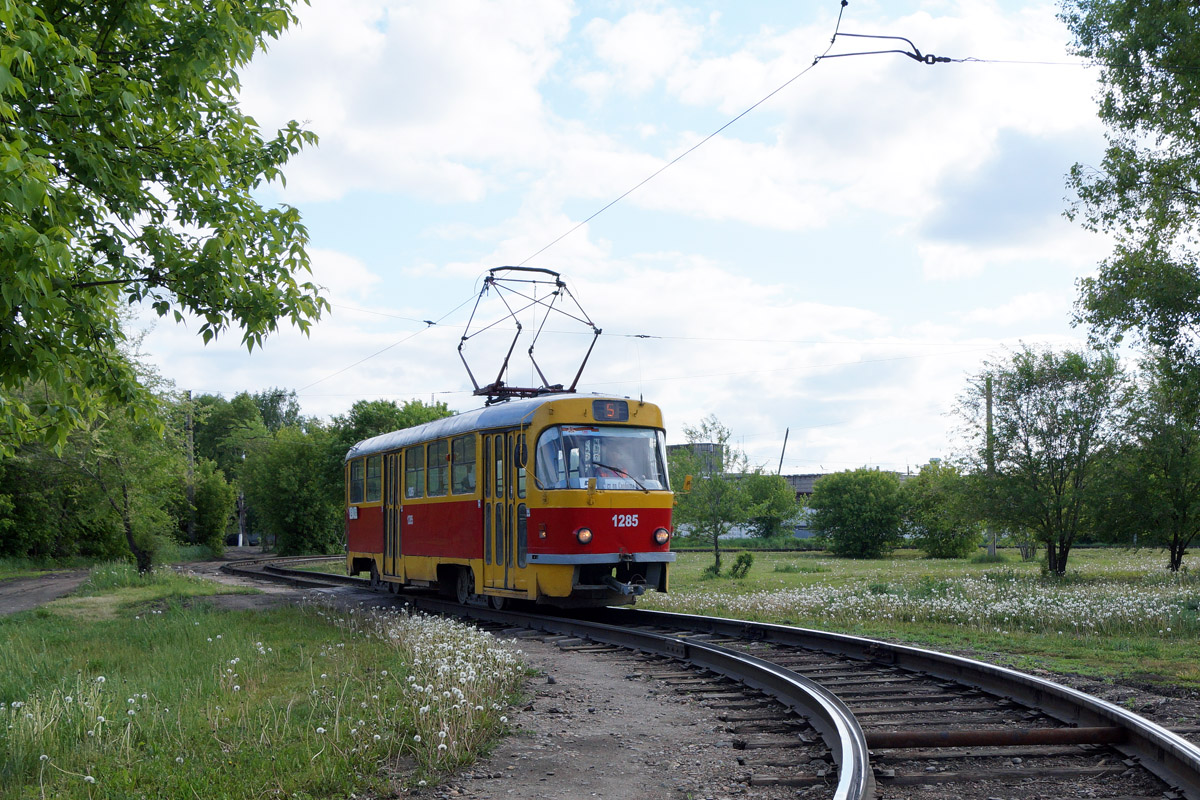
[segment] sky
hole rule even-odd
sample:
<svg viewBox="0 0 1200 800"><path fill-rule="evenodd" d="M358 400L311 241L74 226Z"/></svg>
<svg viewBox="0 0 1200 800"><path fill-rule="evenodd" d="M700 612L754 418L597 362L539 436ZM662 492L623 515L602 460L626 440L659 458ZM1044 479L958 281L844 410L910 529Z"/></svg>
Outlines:
<svg viewBox="0 0 1200 800"><path fill-rule="evenodd" d="M1092 273L1112 244L1063 217L1070 196L1064 179L1072 164L1098 165L1105 140L1096 116L1097 72L1073 58L1055 3L975 0L850 0L839 31L907 37L924 53L977 60L929 65L895 54L813 59L819 55L904 47L904 42L832 37L839 0L737 3L534 0L313 0L297 10L300 22L242 71L241 106L269 132L295 118L321 138L285 167L287 182L264 188L262 202L296 206L309 229L313 275L332 308L307 336L285 329L248 355L235 333L203 346L196 323L150 322L142 349L180 389L226 395L278 387L297 391L304 414L343 414L359 399L441 401L458 412L481 406L457 350L489 269L518 264L558 272L585 313L601 331L578 389L644 399L662 407L671 443L714 414L756 466L791 474L869 467L905 471L958 452L953 410L970 377L1020 343L1057 347L1082 343L1086 332L1070 325L1078 278ZM570 384L591 339L590 328L558 315L548 319L534 354L550 382ZM484 385L495 377L514 328L504 322L463 346L473 373ZM762 104L584 225L576 226L777 89ZM534 380L525 338L514 351L507 383L524 386ZM480 301L472 330L503 318L494 291ZM531 310L520 317L527 335L541 320Z"/></svg>

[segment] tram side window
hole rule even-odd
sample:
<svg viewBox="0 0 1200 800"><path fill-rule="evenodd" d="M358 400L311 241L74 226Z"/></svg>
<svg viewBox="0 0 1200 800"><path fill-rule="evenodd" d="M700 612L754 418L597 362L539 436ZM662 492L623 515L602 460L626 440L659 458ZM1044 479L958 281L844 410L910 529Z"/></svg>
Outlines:
<svg viewBox="0 0 1200 800"><path fill-rule="evenodd" d="M363 459L355 459L350 462L349 469L349 503L352 504L362 503L364 495L364 463Z"/></svg>
<svg viewBox="0 0 1200 800"><path fill-rule="evenodd" d="M540 435L535 455L535 479L538 486L543 489L556 489L567 488L566 473L563 455L561 435L558 428L551 428Z"/></svg>
<svg viewBox="0 0 1200 800"><path fill-rule="evenodd" d="M367 458L366 463L365 496L365 502L379 502L381 499L382 479L382 455L375 455Z"/></svg>
<svg viewBox="0 0 1200 800"><path fill-rule="evenodd" d="M474 494L476 485L476 447L474 435L469 435L456 438L451 441L451 482L452 492L456 494Z"/></svg>
<svg viewBox="0 0 1200 800"><path fill-rule="evenodd" d="M521 434L516 437L516 444L514 450L514 462L517 466L517 477L516 481L517 495L520 498L526 498L527 464L527 459L526 440L525 435Z"/></svg>
<svg viewBox="0 0 1200 800"><path fill-rule="evenodd" d="M443 496L447 494L448 461L448 444L445 440L428 444L428 493L429 497L438 496Z"/></svg>
<svg viewBox="0 0 1200 800"><path fill-rule="evenodd" d="M418 498L424 496L425 449L422 445L405 449L405 498Z"/></svg>

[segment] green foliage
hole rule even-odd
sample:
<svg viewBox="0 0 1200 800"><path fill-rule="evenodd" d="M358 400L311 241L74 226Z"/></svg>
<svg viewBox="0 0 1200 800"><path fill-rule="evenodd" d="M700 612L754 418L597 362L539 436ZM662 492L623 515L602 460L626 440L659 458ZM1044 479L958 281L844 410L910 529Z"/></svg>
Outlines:
<svg viewBox="0 0 1200 800"><path fill-rule="evenodd" d="M905 527L915 546L922 550L931 558L963 558L972 554L980 544L982 532L981 527L971 516L969 509L969 491L967 482L956 467L939 461L932 461L922 467L918 475L909 478L901 488Z"/></svg>
<svg viewBox="0 0 1200 800"><path fill-rule="evenodd" d="M731 578L738 579L745 578L752 566L754 561L754 557L752 553L744 551L739 553L732 567L730 567L729 574Z"/></svg>
<svg viewBox="0 0 1200 800"><path fill-rule="evenodd" d="M994 523L1011 530L1031 531L1046 548L1048 569L1055 574L1065 574L1068 554L1079 533L1096 529L1095 491L1102 481L1102 454L1114 435L1113 413L1123 389L1123 377L1115 357L1106 352L1040 351L1025 346L1005 361L989 364L971 382L958 407L965 422L977 473L986 475L991 460L996 474L986 480L982 499L986 515ZM986 429L986 385L992 381L994 429L990 449Z"/></svg>
<svg viewBox="0 0 1200 800"><path fill-rule="evenodd" d="M1002 553L996 553L994 554L985 552L983 553L978 553L970 558L972 564L994 564L1007 563L1009 559Z"/></svg>
<svg viewBox="0 0 1200 800"><path fill-rule="evenodd" d="M1095 276L1080 280L1079 317L1101 335L1119 341L1123 334L1133 330L1142 342L1161 350L1172 363L1196 362L1197 350L1192 332L1200 321L1200 254L1194 234L1200 217L1196 188L1200 183L1200 76L1196 69L1196 53L1200 51L1200 27L1193 7L1186 3L1144 3L1131 0L1066 0L1061 16L1074 36L1074 52L1100 66L1101 89L1099 115L1107 127L1108 146L1099 170L1080 164L1073 166L1070 182L1080 198L1070 212L1091 229L1105 231L1115 239L1115 249Z"/></svg>
<svg viewBox="0 0 1200 800"><path fill-rule="evenodd" d="M235 512L237 492L213 462L203 459L197 462L195 473L195 520L198 541L218 555L224 551L224 540L227 528Z"/></svg>
<svg viewBox="0 0 1200 800"><path fill-rule="evenodd" d="M146 2L54 4L9 0L0 7L4 44L0 67L0 160L6 180L0 186L0 260L5 264L0 309L0 454L11 454L22 442L39 441L57 450L66 446L69 432L95 423L106 407L153 406L152 397L123 351L118 308L144 301L161 316L195 315L202 340L239 328L243 343L253 349L285 319L305 332L328 305L313 284L294 277L308 270L307 233L295 208L264 208L254 196L264 183L282 179L282 165L315 137L292 122L267 139L237 105L238 69L294 21L290 0L264 0L250 5ZM22 395L20 389L40 381L48 392Z"/></svg>
<svg viewBox="0 0 1200 800"><path fill-rule="evenodd" d="M335 484L328 479L330 459L335 456L331 448L333 434L316 422L303 427L284 427L271 438L259 442L248 453L241 478L246 496L267 533L274 536L278 552L285 555L333 553L339 550L343 542L344 488L340 480Z"/></svg>
<svg viewBox="0 0 1200 800"><path fill-rule="evenodd" d="M1100 489L1102 508L1098 515L1099 531L1105 540L1127 544L1164 546L1168 552L1168 568L1173 572L1181 569L1183 556L1200 531L1200 370L1173 368L1167 359L1149 358L1144 361L1137 391L1128 400L1122 422L1122 442L1110 449L1107 460L1107 479Z"/></svg>
<svg viewBox="0 0 1200 800"><path fill-rule="evenodd" d="M416 399L400 404L392 400L361 400L354 403L347 415L334 417L333 424L343 454L357 442L392 431L404 429L450 416L453 414L444 402L427 404Z"/></svg>
<svg viewBox="0 0 1200 800"><path fill-rule="evenodd" d="M785 478L776 474L768 474L760 470L754 470L743 477L742 482L747 504L746 514L748 524L757 537L767 538L790 534L789 524L796 519L799 509L795 499L795 493Z"/></svg>
<svg viewBox="0 0 1200 800"><path fill-rule="evenodd" d="M745 471L746 457L728 444L732 433L714 416L709 416L697 427L684 426L684 432L689 446L677 448L670 454L670 472L676 497L674 524L688 527L690 534L711 544L714 552L714 574L719 575L721 571L720 538L731 531L733 526L747 519L746 491L740 474ZM683 492L683 480L688 475L694 478L689 492Z"/></svg>
<svg viewBox="0 0 1200 800"><path fill-rule="evenodd" d="M877 558L890 552L900 544L901 500L899 479L896 475L866 468L826 475L816 481L809 505L814 511L810 524L825 534L831 551L836 555L853 558Z"/></svg>

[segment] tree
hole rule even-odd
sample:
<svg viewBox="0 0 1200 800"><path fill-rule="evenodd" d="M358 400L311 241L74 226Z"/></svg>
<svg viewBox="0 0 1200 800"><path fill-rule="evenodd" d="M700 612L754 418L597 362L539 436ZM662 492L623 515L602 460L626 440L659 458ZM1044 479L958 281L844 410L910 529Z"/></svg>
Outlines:
<svg viewBox="0 0 1200 800"><path fill-rule="evenodd" d="M272 438L257 442L248 453L241 479L246 496L267 533L275 537L277 552L285 555L338 552L343 542L344 489L341 480L332 485L327 477L327 466L333 436L327 428L311 420L303 428L294 426L282 428Z"/></svg>
<svg viewBox="0 0 1200 800"><path fill-rule="evenodd" d="M1100 519L1107 538L1129 542L1161 545L1168 550L1170 571L1178 571L1189 546L1200 533L1200 418L1199 391L1186 380L1196 373L1172 374L1159 359L1149 358L1144 362L1138 391L1131 396L1122 424L1123 441L1110 458L1110 480L1103 493L1106 504Z"/></svg>
<svg viewBox="0 0 1200 800"><path fill-rule="evenodd" d="M1063 576L1070 550L1080 531L1095 527L1093 498L1100 479L1100 455L1114 436L1113 413L1124 382L1116 358L1108 352L1040 351L1025 346L1006 361L986 364L984 371L971 380L957 411L963 417L975 471L986 474L989 461L994 461L994 476L986 480L985 511L991 521L1013 530L1031 529L1046 548L1048 571ZM986 425L986 400L988 377L992 383L994 433L989 443Z"/></svg>
<svg viewBox="0 0 1200 800"><path fill-rule="evenodd" d="M972 517L968 501L968 483L955 466L936 460L921 467L919 473L904 482L901 489L904 524L915 545L931 558L963 558L972 554L980 544L982 532L978 523Z"/></svg>
<svg viewBox="0 0 1200 800"><path fill-rule="evenodd" d="M709 415L697 427L685 426L683 430L687 441L687 446L675 449L671 456L670 472L677 497L674 519L676 525L686 526L691 533L712 542L714 556L713 572L719 575L721 571L720 538L746 519L747 506L744 487L740 478L746 467L745 455L728 444L732 433L716 417ZM683 480L689 474L693 479L690 491L683 491Z"/></svg>
<svg viewBox="0 0 1200 800"><path fill-rule="evenodd" d="M300 405L295 391L273 388L268 390L255 393L252 397L259 411L259 416L267 430L273 433L286 426L295 426L301 423Z"/></svg>
<svg viewBox="0 0 1200 800"><path fill-rule="evenodd" d="M186 312L199 318L198 333L205 342L230 329L240 329L243 343L253 349L285 318L305 332L328 306L315 285L295 277L308 269L307 234L295 208L264 208L253 195L263 183L282 178L282 165L315 137L293 122L267 139L237 105L238 69L295 20L290 0L258 0L252 3L64 3L53 0L9 0L0 7L4 44L0 67L0 257L6 271L0 296L0 454L11 454L20 443L37 439L61 449L69 432L97 419L106 407L154 403L122 349L124 339L117 313L122 304L142 303L181 322ZM55 402L21 399L18 388L43 381Z"/></svg>
<svg viewBox="0 0 1200 800"><path fill-rule="evenodd" d="M1079 198L1068 213L1089 228L1113 235L1116 247L1095 277L1082 279L1077 319L1091 325L1096 335L1117 342L1130 330L1172 363L1196 365L1200 311L1200 249L1196 235L1200 219L1200 97L1200 21L1189 3L1147 3L1130 0L1065 0L1061 16L1074 36L1074 52L1102 66L1099 116L1108 128L1106 150L1100 171L1076 164L1069 179Z"/></svg>
<svg viewBox="0 0 1200 800"><path fill-rule="evenodd" d="M747 503L747 522L756 536L767 538L777 536L787 531L786 525L796 518L799 508L795 499L795 492L785 478L779 475L766 473L761 470L755 470L743 476L742 481Z"/></svg>
<svg viewBox="0 0 1200 800"><path fill-rule="evenodd" d="M195 482L195 506L196 528L199 541L218 554L224 551L226 529L236 510L238 493L214 462L203 459L197 464Z"/></svg>
<svg viewBox="0 0 1200 800"><path fill-rule="evenodd" d="M864 467L823 476L815 482L809 506L814 512L810 521L811 526L825 535L830 543L830 549L835 555L852 558L879 558L889 553L900 544L901 502L899 478L894 474Z"/></svg>
<svg viewBox="0 0 1200 800"><path fill-rule="evenodd" d="M343 456L353 444L368 438L447 417L453 414L444 402L426 404L420 400L414 399L400 404L392 400L361 400L354 403L347 415L334 417L333 423L338 440L343 447Z"/></svg>

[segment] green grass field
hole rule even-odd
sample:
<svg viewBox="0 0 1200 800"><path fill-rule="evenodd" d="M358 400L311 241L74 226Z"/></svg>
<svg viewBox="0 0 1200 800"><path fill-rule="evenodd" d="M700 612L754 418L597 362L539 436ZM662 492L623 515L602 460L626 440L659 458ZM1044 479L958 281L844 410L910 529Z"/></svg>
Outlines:
<svg viewBox="0 0 1200 800"><path fill-rule="evenodd" d="M0 785L0 798L58 798L190 797L198 786L206 798L350 796L351 792L389 794L395 782L418 781L469 761L506 729L505 709L525 677L518 650L462 625L433 618L289 606L257 611L228 611L212 596L227 588L162 570L145 577L121 565L96 569L80 594L58 600L37 610L0 619Z"/></svg>
<svg viewBox="0 0 1200 800"><path fill-rule="evenodd" d="M1043 578L1039 562L1022 562L1013 554L1003 563L977 563L967 560L929 560L912 551L900 551L890 559L860 561L834 558L823 552L758 553L745 579L706 578L702 572L713 562L711 554L681 553L671 575L670 595L649 595L639 601L640 607L782 623L889 639L945 650L970 651L1025 670L1047 669L1175 686L1200 687L1200 573L1169 574L1160 551L1073 550L1065 579ZM731 566L735 556L726 552L722 566Z"/></svg>

